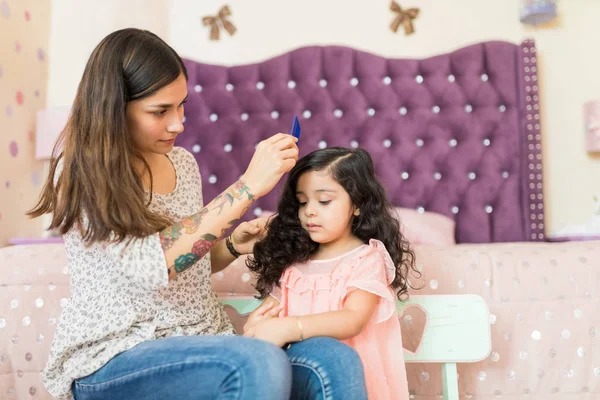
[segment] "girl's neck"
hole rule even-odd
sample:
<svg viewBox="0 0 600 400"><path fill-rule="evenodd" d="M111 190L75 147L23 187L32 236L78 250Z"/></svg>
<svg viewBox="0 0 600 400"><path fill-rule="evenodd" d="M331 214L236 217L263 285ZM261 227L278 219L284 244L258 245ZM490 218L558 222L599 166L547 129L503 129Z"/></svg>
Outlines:
<svg viewBox="0 0 600 400"><path fill-rule="evenodd" d="M343 239L339 239L334 242L326 243L320 245L317 251L311 258L313 260L325 260L335 258L341 255L343 255L365 244L357 236L352 235L348 237Z"/></svg>

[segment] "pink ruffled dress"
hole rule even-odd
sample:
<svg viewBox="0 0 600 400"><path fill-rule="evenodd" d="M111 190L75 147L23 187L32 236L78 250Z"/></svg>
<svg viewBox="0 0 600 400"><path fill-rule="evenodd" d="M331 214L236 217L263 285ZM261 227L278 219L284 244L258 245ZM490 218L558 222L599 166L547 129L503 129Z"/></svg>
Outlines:
<svg viewBox="0 0 600 400"><path fill-rule="evenodd" d="M345 254L329 260L314 260L290 266L284 273L280 280L280 287L274 287L271 295L284 307L281 316L299 316L334 311L342 309L346 298L351 291L358 289L373 293L380 297L379 303L370 321L360 334L343 342L354 348L361 357L364 367L368 397L372 400L405 400L409 397L400 326L395 307L395 294L389 285L395 277L395 270L393 262L383 243L373 239L368 243Z"/></svg>

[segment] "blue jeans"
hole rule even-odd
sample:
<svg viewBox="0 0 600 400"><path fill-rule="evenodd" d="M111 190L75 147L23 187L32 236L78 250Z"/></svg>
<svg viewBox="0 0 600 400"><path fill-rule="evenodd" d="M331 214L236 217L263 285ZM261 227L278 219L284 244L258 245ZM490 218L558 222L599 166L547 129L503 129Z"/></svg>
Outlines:
<svg viewBox="0 0 600 400"><path fill-rule="evenodd" d="M291 399L314 400L367 400L362 364L356 352L339 341L329 338L314 338L293 345L285 352L279 348L263 341L239 336L185 336L151 340L140 344L116 356L94 374L76 380L72 388L76 400L142 399L147 400L190 399L283 400Z"/></svg>
<svg viewBox="0 0 600 400"><path fill-rule="evenodd" d="M367 395L363 367L361 359L353 349L337 340L325 337L317 337L293 344L286 352L292 367L292 399L313 400L367 400Z"/></svg>

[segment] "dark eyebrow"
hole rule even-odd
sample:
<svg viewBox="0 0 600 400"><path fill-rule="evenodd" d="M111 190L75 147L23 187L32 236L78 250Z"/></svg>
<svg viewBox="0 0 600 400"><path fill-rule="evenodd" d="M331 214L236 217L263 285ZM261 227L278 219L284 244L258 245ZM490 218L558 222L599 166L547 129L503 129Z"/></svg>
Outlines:
<svg viewBox="0 0 600 400"><path fill-rule="evenodd" d="M150 105L149 107L158 108L168 108L172 107L172 104L161 103L161 104ZM186 95L186 96L182 101L180 104L183 104L188 99L188 95Z"/></svg>
<svg viewBox="0 0 600 400"><path fill-rule="evenodd" d="M333 189L318 189L317 192L325 192L334 193L337 192ZM304 192L300 191L297 191L296 194L297 195L301 194L304 195Z"/></svg>

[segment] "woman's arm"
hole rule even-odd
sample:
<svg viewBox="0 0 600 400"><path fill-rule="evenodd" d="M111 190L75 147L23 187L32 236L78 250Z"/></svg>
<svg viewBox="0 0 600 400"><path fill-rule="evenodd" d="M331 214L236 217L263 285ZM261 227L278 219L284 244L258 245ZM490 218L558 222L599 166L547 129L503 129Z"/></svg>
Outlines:
<svg viewBox="0 0 600 400"><path fill-rule="evenodd" d="M210 249L211 257L211 273L213 274L218 272L224 269L236 259L227 248L224 240L220 240Z"/></svg>
<svg viewBox="0 0 600 400"><path fill-rule="evenodd" d="M241 254L252 254L255 243L266 235L268 218L258 218L253 220L241 223L231 234L231 243L235 251ZM224 240L220 240L211 248L211 270L213 274L224 269L233 262L235 258L227 247Z"/></svg>
<svg viewBox="0 0 600 400"><path fill-rule="evenodd" d="M242 178L219 195L195 215L184 219L167 228L159 233L162 247L165 253L170 279L174 278L176 274L184 271L193 265L206 254L207 254L218 240L245 212L256 198Z"/></svg>
<svg viewBox="0 0 600 400"><path fill-rule="evenodd" d="M269 192L286 172L294 166L298 156L297 139L287 134L277 134L260 142L245 174L236 182L219 195L195 215L184 219L165 229L158 234L166 259L169 279L173 278L179 273L189 268L210 251L218 240L245 212L257 198Z"/></svg>

